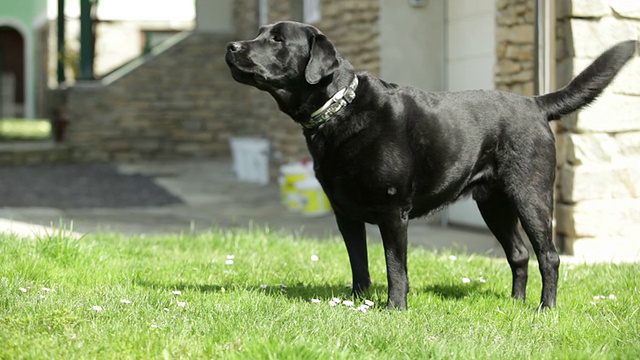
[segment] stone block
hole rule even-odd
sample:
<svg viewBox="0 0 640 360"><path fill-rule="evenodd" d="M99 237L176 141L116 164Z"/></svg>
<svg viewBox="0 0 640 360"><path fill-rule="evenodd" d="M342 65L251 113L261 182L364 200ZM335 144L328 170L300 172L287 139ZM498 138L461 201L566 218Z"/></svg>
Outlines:
<svg viewBox="0 0 640 360"><path fill-rule="evenodd" d="M631 235L636 236L640 231L640 199L617 199L615 200L593 200L585 201L575 204L559 204L556 208L556 229L558 233L571 238L592 237L626 237Z"/></svg>
<svg viewBox="0 0 640 360"><path fill-rule="evenodd" d="M631 237L606 237L584 238L565 238L565 248L569 255L573 255L578 260L591 263L596 262L636 262L640 261L640 238L633 236Z"/></svg>
<svg viewBox="0 0 640 360"><path fill-rule="evenodd" d="M636 132L628 132L616 134L614 136L617 146L618 144L620 156L624 157L630 160L640 162L640 131Z"/></svg>
<svg viewBox="0 0 640 360"><path fill-rule="evenodd" d="M611 10L607 3L607 1L603 0L571 0L569 5L564 15L575 17L584 18L597 18L612 14L611 13Z"/></svg>
<svg viewBox="0 0 640 360"><path fill-rule="evenodd" d="M506 47L506 52L505 56L510 59L514 59L520 61L533 61L533 48L531 45L519 46L514 45L510 45Z"/></svg>
<svg viewBox="0 0 640 360"><path fill-rule="evenodd" d="M623 20L612 17L604 17L598 20L578 19L571 19L570 24L573 37L573 48L575 57L582 58L595 58L608 48L613 45L623 40L630 39L636 39L640 29L640 22L629 20Z"/></svg>
<svg viewBox="0 0 640 360"><path fill-rule="evenodd" d="M640 130L640 97L614 94L606 90L595 102L579 111L576 115L563 118L562 123L564 127L575 132L592 132L615 133Z"/></svg>
<svg viewBox="0 0 640 360"><path fill-rule="evenodd" d="M640 57L635 57L626 64L617 75L614 80L606 90L616 94L640 96L640 68ZM590 65L594 59L577 58L572 61L567 61L558 67L558 73L568 74L572 75L563 79L563 84L567 83ZM602 51L607 50L604 47ZM624 41L628 39L620 39Z"/></svg>
<svg viewBox="0 0 640 360"><path fill-rule="evenodd" d="M640 199L640 164L599 164L595 165L571 166L563 166L560 178L560 198L562 202L571 203L587 200L618 199Z"/></svg>
<svg viewBox="0 0 640 360"><path fill-rule="evenodd" d="M627 18L639 20L640 18L640 4L638 1L622 0L607 0L608 3L615 13L622 17Z"/></svg>
<svg viewBox="0 0 640 360"><path fill-rule="evenodd" d="M497 42L507 41L508 42L518 44L530 44L534 41L535 31L533 24L523 24L510 27L499 27L496 31L496 38Z"/></svg>
<svg viewBox="0 0 640 360"><path fill-rule="evenodd" d="M577 165L599 163L609 163L620 157L618 143L612 135L604 134L566 134L566 145L567 161L573 165Z"/></svg>

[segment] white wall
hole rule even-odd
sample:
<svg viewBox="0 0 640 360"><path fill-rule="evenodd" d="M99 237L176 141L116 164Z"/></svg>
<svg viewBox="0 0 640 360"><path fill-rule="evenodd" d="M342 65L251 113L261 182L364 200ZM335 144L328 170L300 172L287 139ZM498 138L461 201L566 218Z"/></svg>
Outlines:
<svg viewBox="0 0 640 360"><path fill-rule="evenodd" d="M483 89L494 89L494 71L496 43L495 38L495 9L496 5L494 0L448 0L447 5L447 90Z"/></svg>
<svg viewBox="0 0 640 360"><path fill-rule="evenodd" d="M219 33L233 33L233 0L196 0L196 31L200 32Z"/></svg>
<svg viewBox="0 0 640 360"><path fill-rule="evenodd" d="M408 85L413 85L425 90L435 91L443 89L444 35L444 2L440 0L426 1L426 6L416 7L411 6L407 0L380 0L380 48L381 78L387 81Z"/></svg>
<svg viewBox="0 0 640 360"><path fill-rule="evenodd" d="M496 47L495 36L495 10L496 5L494 0L447 0L447 49L446 62L447 90L455 91L473 89L491 89L495 88L494 79L495 51ZM472 199L464 199L450 206L447 211L448 222L456 224L479 227L486 227L484 222L475 203Z"/></svg>

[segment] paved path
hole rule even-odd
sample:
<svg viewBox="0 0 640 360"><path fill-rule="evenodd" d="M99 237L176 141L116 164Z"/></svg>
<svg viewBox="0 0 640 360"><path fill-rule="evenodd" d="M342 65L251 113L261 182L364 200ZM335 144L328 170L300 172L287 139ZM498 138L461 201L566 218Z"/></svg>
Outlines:
<svg viewBox="0 0 640 360"><path fill-rule="evenodd" d="M0 170L0 186L13 189L4 202L0 199L0 230L17 232L25 236L36 236L61 226L79 233L110 232L129 234L152 234L200 231L216 227L226 228L256 226L291 232L303 236L322 238L339 235L332 216L308 217L289 211L279 203L279 191L275 183L264 186L236 181L228 161L203 161L197 162L150 163L120 165L116 167L89 165L69 165L4 168ZM456 248L474 253L503 254L496 241L486 232L439 227L422 218L411 222L409 233L410 244L436 249ZM381 241L376 228L370 225L368 231L371 241Z"/></svg>

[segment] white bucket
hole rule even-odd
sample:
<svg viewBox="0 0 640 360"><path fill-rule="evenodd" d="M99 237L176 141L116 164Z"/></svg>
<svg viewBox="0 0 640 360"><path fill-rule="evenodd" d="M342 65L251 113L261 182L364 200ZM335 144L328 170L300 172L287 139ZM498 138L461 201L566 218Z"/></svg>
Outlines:
<svg viewBox="0 0 640 360"><path fill-rule="evenodd" d="M233 161L233 169L239 180L261 184L267 184L269 181L269 159L270 145L268 139L245 137L231 137L230 143Z"/></svg>

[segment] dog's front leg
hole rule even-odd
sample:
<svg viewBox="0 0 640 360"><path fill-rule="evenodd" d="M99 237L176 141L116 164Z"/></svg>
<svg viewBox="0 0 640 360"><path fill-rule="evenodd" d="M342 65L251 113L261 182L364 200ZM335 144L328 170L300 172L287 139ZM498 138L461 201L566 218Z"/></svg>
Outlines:
<svg viewBox="0 0 640 360"><path fill-rule="evenodd" d="M388 286L388 296L387 309L407 309L407 296L409 289L409 284L407 272L407 232L409 216L407 211L399 209L383 216L378 225L380 230L384 246L387 272Z"/></svg>
<svg viewBox="0 0 640 360"><path fill-rule="evenodd" d="M338 227L343 237L349 256L351 266L353 283L353 295L359 296L368 291L371 282L368 267L368 256L366 238L365 226L364 222L350 219L336 212L335 214Z"/></svg>

